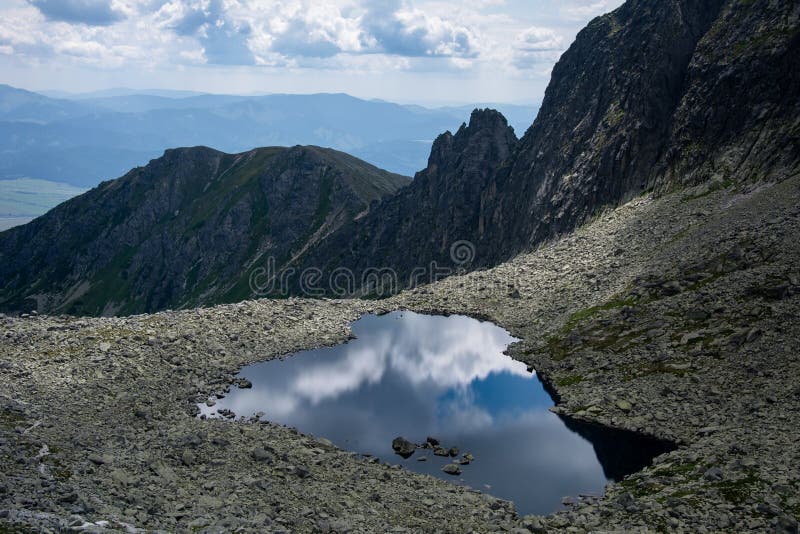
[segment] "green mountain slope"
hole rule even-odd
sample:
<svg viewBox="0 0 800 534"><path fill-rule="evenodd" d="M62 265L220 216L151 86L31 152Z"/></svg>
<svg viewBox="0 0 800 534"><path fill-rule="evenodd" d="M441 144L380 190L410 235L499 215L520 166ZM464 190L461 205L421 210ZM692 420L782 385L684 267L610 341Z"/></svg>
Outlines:
<svg viewBox="0 0 800 534"><path fill-rule="evenodd" d="M351 156L333 150L314 147L262 148L239 154L227 154L203 147L168 150L164 156L67 202L31 223L0 233L0 308L8 310L37 309L41 311L99 315L134 313L239 300L250 296L248 267L271 256L280 265L369 208L369 204L407 184L410 179L381 170Z"/></svg>

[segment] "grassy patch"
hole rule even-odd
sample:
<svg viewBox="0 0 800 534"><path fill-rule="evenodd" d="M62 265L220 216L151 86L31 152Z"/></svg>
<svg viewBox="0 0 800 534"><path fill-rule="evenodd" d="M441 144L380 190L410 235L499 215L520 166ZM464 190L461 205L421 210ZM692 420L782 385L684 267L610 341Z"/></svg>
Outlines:
<svg viewBox="0 0 800 534"><path fill-rule="evenodd" d="M733 481L723 481L719 482L715 485L721 495L729 502L737 505L742 504L749 498L754 487L762 482L760 478L750 473L746 478Z"/></svg>
<svg viewBox="0 0 800 534"><path fill-rule="evenodd" d="M713 183L708 186L705 191L692 195L687 195L682 198L682 202L686 202L706 197L715 192L722 190L728 189L734 186L736 183L729 179Z"/></svg>
<svg viewBox="0 0 800 534"><path fill-rule="evenodd" d="M622 378L625 381L630 381L641 377L660 374L670 374L678 376L684 376L690 373L690 369L677 369L663 362L648 362L631 368L631 372ZM678 362L671 362L674 364Z"/></svg>
<svg viewBox="0 0 800 534"><path fill-rule="evenodd" d="M637 479L630 479L619 482L619 484L635 497L643 497L653 495L660 492L663 486L650 483Z"/></svg>
<svg viewBox="0 0 800 534"><path fill-rule="evenodd" d="M9 410L2 410L0 413L0 428L7 430L12 430L20 424L25 421L25 417L21 414L17 412Z"/></svg>
<svg viewBox="0 0 800 534"><path fill-rule="evenodd" d="M562 330L566 332L573 330L578 324L601 313L601 312L633 305L637 303L637 299L633 297L631 297L624 299L615 299L604 304L580 310L570 315L570 317Z"/></svg>
<svg viewBox="0 0 800 534"><path fill-rule="evenodd" d="M556 386L562 387L574 385L580 383L584 381L584 377L580 375L570 375L572 376L565 377L556 381Z"/></svg>
<svg viewBox="0 0 800 534"><path fill-rule="evenodd" d="M696 471L698 467L697 463L690 462L682 464L673 465L666 467L661 467L655 470L653 474L656 476L668 477L672 478L677 477L684 477Z"/></svg>

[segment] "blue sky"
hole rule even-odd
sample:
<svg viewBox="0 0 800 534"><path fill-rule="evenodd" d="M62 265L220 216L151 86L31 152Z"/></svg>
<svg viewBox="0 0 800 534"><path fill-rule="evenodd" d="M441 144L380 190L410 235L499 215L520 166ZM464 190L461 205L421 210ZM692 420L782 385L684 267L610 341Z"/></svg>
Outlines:
<svg viewBox="0 0 800 534"><path fill-rule="evenodd" d="M616 8L623 0L72 0L0 0L0 82L35 90L90 91L116 87L177 89L240 94L346 92L361 97L420 103L537 102L542 98L553 64L591 18Z"/></svg>

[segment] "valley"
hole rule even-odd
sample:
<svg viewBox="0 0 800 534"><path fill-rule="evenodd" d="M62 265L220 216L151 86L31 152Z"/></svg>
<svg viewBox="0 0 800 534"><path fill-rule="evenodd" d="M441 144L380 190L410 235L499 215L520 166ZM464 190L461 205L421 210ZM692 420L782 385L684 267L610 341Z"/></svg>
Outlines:
<svg viewBox="0 0 800 534"><path fill-rule="evenodd" d="M566 528L723 530L739 524L755 530L795 529L798 459L793 442L800 399L794 379L798 373L797 293L797 193L797 178L749 190L683 191L655 200L644 196L605 214L576 232L496 268L456 277L382 301L260 300L218 307L122 318L19 317L3 319L2 372L8 377L3 409L4 428L19 437L3 442L4 469L18 499L43 503L46 512L13 511L6 519L53 528L66 522L108 521L154 529L198 528L320 530L438 530L444 517L453 531L526 528L532 531ZM558 399L557 414L653 435L680 443L678 450L656 458L653 466L607 488L603 498L573 499L566 510L549 517L516 516L513 504L353 455L279 425L196 419L196 403L230 384L241 365L306 349L340 343L349 337L348 324L363 314L397 310L466 314L491 320L522 340L510 347L511 356L536 368ZM270 446L274 462L260 460L252 451ZM709 245L727 262L707 266ZM707 272L712 276L685 285L695 272ZM573 348L565 358L560 348L567 339ZM628 299L633 292L653 295Z"/></svg>
<svg viewBox="0 0 800 534"><path fill-rule="evenodd" d="M800 515L800 321L800 4L765 0L630 0L589 22L561 55L558 33L528 27L513 42L527 60L559 51L534 124L519 130L499 111L488 106L449 126L457 107L436 111L328 94L304 102L325 124L309 146L286 140L299 115L274 116L266 101L301 97L276 95L249 100L181 92L189 108L162 110L164 96L116 96L66 102L15 90L0 126L13 133L1 164L59 164L37 151L61 145L89 168L111 161L131 170L55 207L32 222L0 232L0 530L170 532L798 532ZM418 49L430 34L388 28L356 10L343 19L353 28L366 24L348 52L393 59L383 46L402 44L403 60L468 67L472 35L431 17L455 41ZM161 138L189 145L203 133L192 99L207 103L219 145L259 137L264 148L172 147L143 167L124 158L150 140L156 119L171 116ZM418 157L419 124L438 128L425 166L411 178L358 159L361 149L403 166ZM93 137L119 141L116 151L66 146L58 121L41 125L50 116L80 122ZM232 51L252 53L255 40L235 41L231 19L220 18L195 37L213 49L216 39L234 38ZM525 431L515 437L479 403L481 385L494 390L485 399L517 408L505 423ZM324 146L369 113L375 121L346 147L353 155ZM138 116L136 123L109 136L93 120L106 113ZM383 18L397 24L421 14L392 12ZM103 22L116 28L127 14L108 11ZM548 458L542 471L525 464L538 454ZM329 42L319 41L312 52L330 54ZM82 115L87 104L105 109L100 115ZM258 30L239 20L239 37ZM390 122L404 135L383 137Z"/></svg>

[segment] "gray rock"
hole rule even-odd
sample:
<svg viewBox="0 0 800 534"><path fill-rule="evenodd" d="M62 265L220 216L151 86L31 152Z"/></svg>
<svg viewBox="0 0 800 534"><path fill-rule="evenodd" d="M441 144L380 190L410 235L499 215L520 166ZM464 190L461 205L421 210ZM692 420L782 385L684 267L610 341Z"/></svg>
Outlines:
<svg viewBox="0 0 800 534"><path fill-rule="evenodd" d="M396 437L392 443L392 447L395 453L400 456L407 459L413 455L416 449L416 445L408 440L402 437Z"/></svg>
<svg viewBox="0 0 800 534"><path fill-rule="evenodd" d="M189 450L184 450L181 456L181 462L186 466L191 466L196 463L197 457L195 453Z"/></svg>
<svg viewBox="0 0 800 534"><path fill-rule="evenodd" d="M251 451L251 457L256 461L270 464L274 463L274 456L262 447L257 447Z"/></svg>
<svg viewBox="0 0 800 534"><path fill-rule="evenodd" d="M444 473L455 476L460 475L462 472L461 467L457 464L450 463L444 466L441 469Z"/></svg>
<svg viewBox="0 0 800 534"><path fill-rule="evenodd" d="M708 481L719 481L723 479L724 475L721 469L715 466L708 469L703 473L703 478Z"/></svg>

